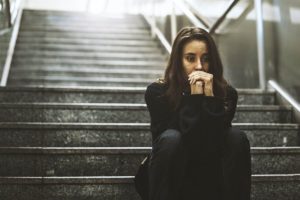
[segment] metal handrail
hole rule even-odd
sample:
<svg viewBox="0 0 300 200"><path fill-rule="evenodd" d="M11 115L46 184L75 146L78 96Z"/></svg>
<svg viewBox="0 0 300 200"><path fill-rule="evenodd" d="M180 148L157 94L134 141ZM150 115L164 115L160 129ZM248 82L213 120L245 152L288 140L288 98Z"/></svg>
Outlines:
<svg viewBox="0 0 300 200"><path fill-rule="evenodd" d="M280 99L276 99L278 100L283 104L288 104L292 106L294 114L294 118L299 124L300 122L300 106L299 102L298 102L284 89L274 80L269 80L268 82L269 86L275 90L280 96Z"/></svg>
<svg viewBox="0 0 300 200"><path fill-rule="evenodd" d="M7 34L10 30L10 28L3 28L5 29L0 29L0 37L3 35Z"/></svg>
<svg viewBox="0 0 300 200"><path fill-rule="evenodd" d="M11 18L10 7L9 0L5 0L5 5L4 3L5 7L4 5L5 10L4 11L7 16L8 19L6 19L6 17L4 17L5 19L5 23L7 21L7 27L1 28L0 29L0 36L6 34L8 32L7 28L8 30L11 26Z"/></svg>
<svg viewBox="0 0 300 200"><path fill-rule="evenodd" d="M144 18L145 18L147 23L151 26L152 32L156 35L157 35L158 38L166 50L170 55L171 52L171 46L169 42L167 40L163 34L156 26L152 24L150 19L146 16L144 14Z"/></svg>
<svg viewBox="0 0 300 200"><path fill-rule="evenodd" d="M180 9L187 17L193 24L194 26L202 28L208 31L208 28L199 20L198 19L194 14L194 13L191 12L182 2L183 1L172 0L172 1L176 7Z"/></svg>
<svg viewBox="0 0 300 200"><path fill-rule="evenodd" d="M170 0L173 4L174 5L182 11L193 24L194 26L201 27L206 30L208 31L207 28L206 24L201 23L201 21L197 19L197 18L182 2L175 0ZM155 22L156 21L152 22L151 21L144 13L142 13L147 22L151 28L151 32L155 34L158 38L169 55L171 52L171 45L167 40L163 33L156 27ZM175 26L173 25L176 24L176 17L172 16L172 21L171 26ZM172 32L172 39L174 39L174 35L175 36ZM174 30L174 27L171 27L171 30ZM174 7L173 9L173 16L174 14Z"/></svg>
<svg viewBox="0 0 300 200"><path fill-rule="evenodd" d="M187 4L188 9L192 12L203 25L208 29L209 29L210 25L208 24L210 24L206 18L205 20L205 17L199 13L199 12L191 2L187 2L185 1Z"/></svg>
<svg viewBox="0 0 300 200"><path fill-rule="evenodd" d="M21 0L19 5L18 3L18 10L16 19L14 23L13 28L12 34L10 40L9 46L7 51L7 55L4 66L1 79L0 86L6 86L10 69L11 64L14 51L19 30L21 19L22 14L23 10L22 2Z"/></svg>
<svg viewBox="0 0 300 200"><path fill-rule="evenodd" d="M21 2L23 0L16 0L16 1L13 7L11 7L10 2L9 0L5 0L5 6L6 4L5 10L7 17L6 19L8 27L0 29L0 36L5 34L10 31L10 30L15 22L17 16L18 10L19 6L20 8Z"/></svg>
<svg viewBox="0 0 300 200"><path fill-rule="evenodd" d="M12 8L10 5L10 16L11 14L10 19L11 25L14 24L16 19L17 19L17 15L20 7L22 3L22 0L16 0L14 5Z"/></svg>
<svg viewBox="0 0 300 200"><path fill-rule="evenodd" d="M221 17L212 25L209 31L210 34L214 34L216 30L222 23L226 18L226 17L228 14L235 6L239 1L240 0L233 0L233 1L225 11Z"/></svg>

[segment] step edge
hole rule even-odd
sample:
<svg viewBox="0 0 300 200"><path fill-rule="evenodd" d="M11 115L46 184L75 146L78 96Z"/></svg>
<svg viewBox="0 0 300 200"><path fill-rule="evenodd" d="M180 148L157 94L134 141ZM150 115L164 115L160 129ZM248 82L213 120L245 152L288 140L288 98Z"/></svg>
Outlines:
<svg viewBox="0 0 300 200"><path fill-rule="evenodd" d="M74 177L70 176L64 176L48 177L44 176L36 177L25 177L11 176L7 177L3 176L0 179L0 184L71 184L69 183L76 184L102 184L100 183L107 184L134 184L134 176L78 176ZM281 181L300 182L300 174L260 174L258 175L253 173L252 178L252 182L274 182Z"/></svg>
<svg viewBox="0 0 300 200"><path fill-rule="evenodd" d="M81 123L59 122L0 122L0 129L60 129L58 128L67 129L97 129L131 129L129 130L136 129L144 129L149 130L150 126L150 123L85 123L79 122ZM299 124L291 123L232 123L233 127L240 128L244 130L251 129L266 129L268 130L273 129L278 130L279 127L281 131L282 130L299 130L300 126Z"/></svg>

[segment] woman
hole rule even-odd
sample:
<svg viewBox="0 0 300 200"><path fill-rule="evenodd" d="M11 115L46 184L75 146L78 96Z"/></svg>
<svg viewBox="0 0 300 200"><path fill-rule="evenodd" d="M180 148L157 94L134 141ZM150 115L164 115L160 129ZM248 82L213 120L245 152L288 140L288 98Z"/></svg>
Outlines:
<svg viewBox="0 0 300 200"><path fill-rule="evenodd" d="M192 27L188 27L180 30L174 41L169 61L166 69L164 78L148 86L145 94L145 98L151 119L152 151L147 164L147 196L142 198L151 200L216 199L240 200L250 199L250 184L251 170L249 141L244 133L231 127L231 122L235 113L237 101L237 91L227 83L223 76L223 69L219 54L212 38L204 29Z"/></svg>

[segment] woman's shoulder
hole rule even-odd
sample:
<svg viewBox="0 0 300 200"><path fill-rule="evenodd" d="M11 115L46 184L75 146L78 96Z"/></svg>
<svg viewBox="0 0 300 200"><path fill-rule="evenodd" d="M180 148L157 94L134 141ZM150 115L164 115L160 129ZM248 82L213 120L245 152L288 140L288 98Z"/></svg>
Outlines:
<svg viewBox="0 0 300 200"><path fill-rule="evenodd" d="M237 88L234 88L231 84L227 84L226 89L226 96L229 98L237 98L238 97L238 93L236 89Z"/></svg>
<svg viewBox="0 0 300 200"><path fill-rule="evenodd" d="M153 91L165 91L166 89L166 85L164 79L157 79L156 81L147 86L147 92L148 90Z"/></svg>
<svg viewBox="0 0 300 200"><path fill-rule="evenodd" d="M164 80L162 79L157 79L156 81L147 86L146 93L146 95L157 96L159 96L163 94L166 90L166 85Z"/></svg>

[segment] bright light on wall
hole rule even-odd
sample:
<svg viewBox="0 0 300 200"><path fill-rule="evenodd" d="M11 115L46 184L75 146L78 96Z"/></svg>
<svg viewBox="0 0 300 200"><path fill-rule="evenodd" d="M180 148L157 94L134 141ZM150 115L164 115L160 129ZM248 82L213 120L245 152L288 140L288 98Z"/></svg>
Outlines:
<svg viewBox="0 0 300 200"><path fill-rule="evenodd" d="M290 18L292 23L295 24L300 24L300 8L290 7L289 12L290 10Z"/></svg>

